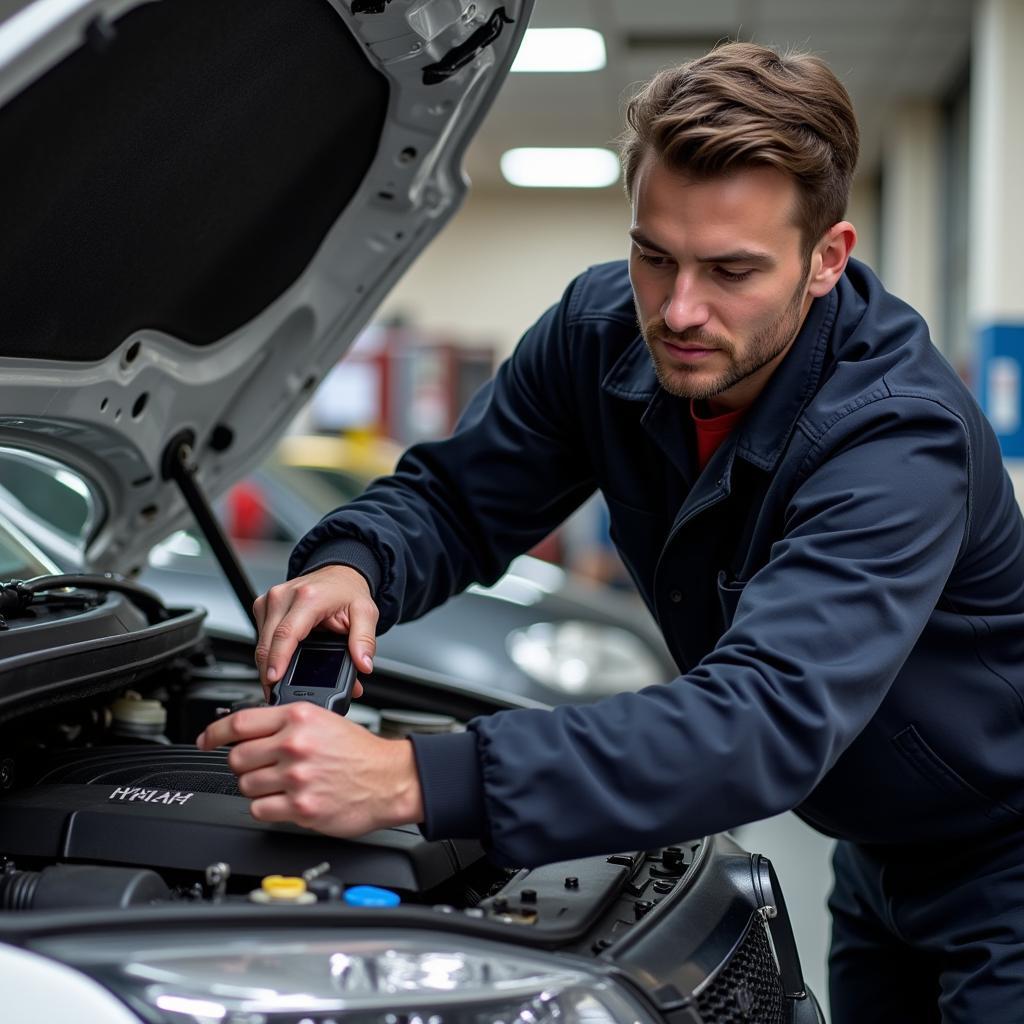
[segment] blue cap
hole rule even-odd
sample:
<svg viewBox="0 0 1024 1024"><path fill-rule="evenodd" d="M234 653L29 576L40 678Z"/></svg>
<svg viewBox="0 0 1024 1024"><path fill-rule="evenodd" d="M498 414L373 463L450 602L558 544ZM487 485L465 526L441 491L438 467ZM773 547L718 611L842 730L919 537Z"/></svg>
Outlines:
<svg viewBox="0 0 1024 1024"><path fill-rule="evenodd" d="M346 889L343 897L346 904L355 907L394 907L399 905L401 901L398 894L389 890L374 886L366 885L360 885Z"/></svg>

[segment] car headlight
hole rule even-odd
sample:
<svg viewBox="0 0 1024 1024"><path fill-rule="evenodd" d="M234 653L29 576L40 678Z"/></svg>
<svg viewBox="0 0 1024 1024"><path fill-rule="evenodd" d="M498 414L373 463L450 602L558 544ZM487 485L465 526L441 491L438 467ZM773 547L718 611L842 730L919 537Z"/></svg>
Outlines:
<svg viewBox="0 0 1024 1024"><path fill-rule="evenodd" d="M584 621L569 620L557 623L537 623L508 635L507 646L511 658L520 669L536 681L572 696L601 696L644 687L664 680L664 670L646 643L634 633L619 627Z"/></svg>
<svg viewBox="0 0 1024 1024"><path fill-rule="evenodd" d="M121 997L143 1020L171 1024L464 1024L653 1024L650 1017L625 990L581 964L529 953L497 944L424 933L408 938L371 930L311 940L306 930L271 937L191 935L177 944L156 935L47 941L44 952L87 973Z"/></svg>

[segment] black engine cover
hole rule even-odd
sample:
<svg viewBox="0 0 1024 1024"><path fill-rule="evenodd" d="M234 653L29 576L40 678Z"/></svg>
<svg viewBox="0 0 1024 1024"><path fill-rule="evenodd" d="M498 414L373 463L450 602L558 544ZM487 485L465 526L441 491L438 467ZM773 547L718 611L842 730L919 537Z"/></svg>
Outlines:
<svg viewBox="0 0 1024 1024"><path fill-rule="evenodd" d="M470 841L426 842L415 825L379 831L356 840L338 840L294 825L258 823L250 816L248 800L239 794L224 751L201 752L191 745L171 746L142 745L82 750L56 756L31 784L0 797L0 852L9 856L99 862L199 872L216 861L228 862L234 876L258 878L268 874L297 874L321 862L330 862L331 872L349 884L367 883L419 893L435 889L484 856L480 845Z"/></svg>

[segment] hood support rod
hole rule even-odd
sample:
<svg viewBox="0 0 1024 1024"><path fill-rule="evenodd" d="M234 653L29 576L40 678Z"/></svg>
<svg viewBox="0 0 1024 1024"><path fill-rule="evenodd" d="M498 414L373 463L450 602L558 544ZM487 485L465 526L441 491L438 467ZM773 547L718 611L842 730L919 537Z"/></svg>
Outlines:
<svg viewBox="0 0 1024 1024"><path fill-rule="evenodd" d="M194 437L191 431L185 431L173 438L165 450L162 469L164 477L175 482L185 499L203 535L211 547L235 594L258 636L259 631L253 610L253 605L257 595L251 582L216 518L205 496L195 481L195 466L192 460Z"/></svg>

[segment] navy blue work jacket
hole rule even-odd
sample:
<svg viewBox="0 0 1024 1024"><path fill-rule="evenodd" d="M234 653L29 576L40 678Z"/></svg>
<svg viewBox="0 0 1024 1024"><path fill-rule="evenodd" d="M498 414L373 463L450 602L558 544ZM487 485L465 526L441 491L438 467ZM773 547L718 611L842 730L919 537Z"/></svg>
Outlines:
<svg viewBox="0 0 1024 1024"><path fill-rule="evenodd" d="M467 733L415 739L429 836L482 836L498 859L521 865L655 845L714 832L792 808L824 832L864 843L903 844L974 836L1020 824L1024 810L1024 526L992 431L972 396L933 346L921 318L854 261L833 292L814 302L791 349L733 434L698 473L689 404L660 389L637 323L625 263L595 266L573 282L471 403L451 439L412 447L394 473L315 527L293 554L292 576L329 563L353 564L368 576L381 612L380 628L421 615L473 581L491 582L599 487L608 501L613 539L679 665L679 678L588 705L504 712L471 721Z"/></svg>

